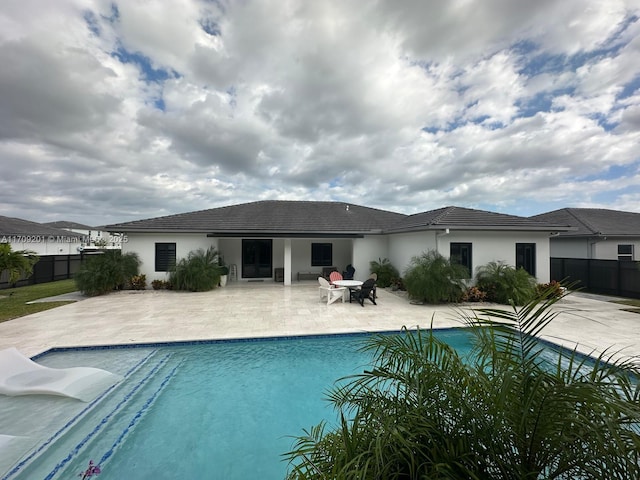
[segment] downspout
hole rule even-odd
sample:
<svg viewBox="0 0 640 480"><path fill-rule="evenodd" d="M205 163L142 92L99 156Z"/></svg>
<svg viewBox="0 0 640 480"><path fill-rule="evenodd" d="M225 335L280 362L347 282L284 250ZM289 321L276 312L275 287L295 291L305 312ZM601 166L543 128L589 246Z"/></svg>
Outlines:
<svg viewBox="0 0 640 480"><path fill-rule="evenodd" d="M436 232L436 252L440 254L439 238L450 234L450 230L451 229L447 228L444 231L440 232Z"/></svg>

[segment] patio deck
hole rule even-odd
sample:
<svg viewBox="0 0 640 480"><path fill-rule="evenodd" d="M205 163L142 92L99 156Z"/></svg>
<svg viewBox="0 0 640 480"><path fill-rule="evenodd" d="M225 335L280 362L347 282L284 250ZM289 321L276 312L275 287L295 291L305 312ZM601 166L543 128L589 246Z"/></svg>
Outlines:
<svg viewBox="0 0 640 480"><path fill-rule="evenodd" d="M286 287L279 283L233 283L209 292L195 293L164 291L122 291L103 296L86 298L71 304L0 323L0 349L15 347L28 356L33 356L54 347L88 346L240 338L383 331L399 330L402 326L428 328L433 321L433 328L460 327L459 310L478 307L478 303L456 306L413 305L405 298L383 289L378 289L379 305L336 302L330 305L320 301L316 282L302 282ZM546 339L570 348L577 344L584 354L611 348L628 356L640 356L640 315L621 310L622 306L609 302L607 298L578 293L573 293L558 303L556 308L563 311L546 330Z"/></svg>

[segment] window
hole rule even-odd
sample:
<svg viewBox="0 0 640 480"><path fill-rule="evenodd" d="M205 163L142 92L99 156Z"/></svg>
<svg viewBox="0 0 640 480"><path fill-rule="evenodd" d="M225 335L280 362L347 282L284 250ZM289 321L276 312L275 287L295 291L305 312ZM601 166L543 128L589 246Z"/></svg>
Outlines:
<svg viewBox="0 0 640 480"><path fill-rule="evenodd" d="M311 246L311 262L312 266L332 266L332 243L312 243Z"/></svg>
<svg viewBox="0 0 640 480"><path fill-rule="evenodd" d="M160 272L164 271L165 272L169 271L175 265L176 261L176 243L155 243L155 271Z"/></svg>
<svg viewBox="0 0 640 480"><path fill-rule="evenodd" d="M472 243L450 243L450 259L451 263L456 263L462 265L467 268L468 274L468 278L472 278Z"/></svg>
<svg viewBox="0 0 640 480"><path fill-rule="evenodd" d="M618 250L618 260L621 261L632 261L633 259L633 249L634 245L630 244L620 244L617 246Z"/></svg>
<svg viewBox="0 0 640 480"><path fill-rule="evenodd" d="M526 272L535 277L536 275L536 243L516 243L516 269L523 268Z"/></svg>

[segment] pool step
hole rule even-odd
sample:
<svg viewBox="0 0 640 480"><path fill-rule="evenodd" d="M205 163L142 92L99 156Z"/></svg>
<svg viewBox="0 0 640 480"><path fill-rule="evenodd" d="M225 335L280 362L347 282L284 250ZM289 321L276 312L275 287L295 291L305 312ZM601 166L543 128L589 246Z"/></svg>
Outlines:
<svg viewBox="0 0 640 480"><path fill-rule="evenodd" d="M121 382L91 403L79 414L35 450L32 455L19 463L14 469L14 475L7 476L5 480L40 478L53 480L59 478L72 478L87 467L88 461L93 460L97 465L108 459L119 445L123 442L135 426L157 399L167 385L175 375L181 363L180 358L173 358L173 354L159 354L154 350L130 369L125 375L125 381Z"/></svg>

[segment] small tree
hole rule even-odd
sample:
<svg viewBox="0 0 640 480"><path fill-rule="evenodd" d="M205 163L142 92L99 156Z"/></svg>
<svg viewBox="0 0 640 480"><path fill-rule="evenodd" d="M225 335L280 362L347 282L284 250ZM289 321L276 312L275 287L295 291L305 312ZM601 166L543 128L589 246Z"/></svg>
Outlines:
<svg viewBox="0 0 640 480"><path fill-rule="evenodd" d="M468 275L467 269L462 265L452 262L435 251L429 251L418 256L413 257L404 277L404 283L410 299L430 303L453 302L460 301L466 289L464 280Z"/></svg>
<svg viewBox="0 0 640 480"><path fill-rule="evenodd" d="M375 273L377 276L376 282L378 286L383 288L391 285L393 281L399 277L399 272L391 263L387 258L381 259L379 257L378 261L370 261L370 267L371 273Z"/></svg>
<svg viewBox="0 0 640 480"><path fill-rule="evenodd" d="M199 291L208 291L218 286L223 269L219 264L218 253L215 247L211 246L206 250L200 249L190 252L187 257L180 260L176 265L170 274L169 281L175 290Z"/></svg>
<svg viewBox="0 0 640 480"><path fill-rule="evenodd" d="M23 250L13 251L11 245L7 243L0 243L0 273L8 270L8 281L10 285L14 285L23 276L28 278L33 272L33 268L40 258L34 251L28 250Z"/></svg>
<svg viewBox="0 0 640 480"><path fill-rule="evenodd" d="M120 250L107 250L99 254L88 255L87 257L74 277L76 284L81 292L91 296L104 294L115 290L124 288L131 278L138 275L138 270L141 263L136 253L131 252L122 254Z"/></svg>
<svg viewBox="0 0 640 480"><path fill-rule="evenodd" d="M487 294L487 300L503 304L507 304L522 305L532 300L536 295L536 279L522 268L517 269L502 262L491 262L478 268L476 272L476 286Z"/></svg>

